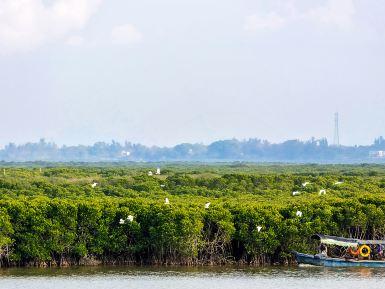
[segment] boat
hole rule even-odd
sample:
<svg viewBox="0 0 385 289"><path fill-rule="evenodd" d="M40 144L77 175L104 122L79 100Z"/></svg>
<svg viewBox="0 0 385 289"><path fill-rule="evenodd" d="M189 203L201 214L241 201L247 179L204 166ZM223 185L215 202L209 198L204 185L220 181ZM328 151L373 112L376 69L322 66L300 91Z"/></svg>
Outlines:
<svg viewBox="0 0 385 289"><path fill-rule="evenodd" d="M328 267L371 267L376 268L381 267L385 267L385 255L384 257L385 240L366 240L350 238L339 237L320 234L314 234L311 239L318 239L321 244L332 246L340 247L343 253L338 257L329 257L326 250L321 253L313 255L292 251L298 264L303 264Z"/></svg>

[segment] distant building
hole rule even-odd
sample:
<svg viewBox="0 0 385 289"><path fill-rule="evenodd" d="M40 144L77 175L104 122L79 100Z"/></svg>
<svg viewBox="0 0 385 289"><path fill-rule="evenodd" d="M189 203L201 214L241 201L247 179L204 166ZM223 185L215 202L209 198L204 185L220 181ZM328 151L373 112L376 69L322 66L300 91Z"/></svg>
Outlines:
<svg viewBox="0 0 385 289"><path fill-rule="evenodd" d="M121 153L121 156L125 157L129 157L130 156L130 152L128 151L124 151L124 149Z"/></svg>
<svg viewBox="0 0 385 289"><path fill-rule="evenodd" d="M385 151L381 150L377 150L379 151L371 151L369 152L369 156L373 158L385 158Z"/></svg>

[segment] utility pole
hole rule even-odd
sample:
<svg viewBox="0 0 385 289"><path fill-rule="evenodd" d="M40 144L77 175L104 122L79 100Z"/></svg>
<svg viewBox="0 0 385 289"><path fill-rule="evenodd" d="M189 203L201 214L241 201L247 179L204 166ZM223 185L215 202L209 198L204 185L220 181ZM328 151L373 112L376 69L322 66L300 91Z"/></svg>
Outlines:
<svg viewBox="0 0 385 289"><path fill-rule="evenodd" d="M335 122L334 131L334 138L333 142L334 146L340 146L339 137L339 115L337 111L334 115L334 124Z"/></svg>

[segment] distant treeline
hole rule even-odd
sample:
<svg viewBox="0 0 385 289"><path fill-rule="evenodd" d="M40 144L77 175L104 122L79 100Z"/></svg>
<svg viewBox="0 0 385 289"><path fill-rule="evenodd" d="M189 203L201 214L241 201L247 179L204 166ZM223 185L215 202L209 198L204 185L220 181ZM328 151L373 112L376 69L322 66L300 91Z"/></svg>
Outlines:
<svg viewBox="0 0 385 289"><path fill-rule="evenodd" d="M385 150L385 141L384 137L378 137L371 146L337 146L329 145L326 139L312 139L308 141L290 140L280 143L271 143L265 140L253 139L240 141L236 139L216 141L208 145L183 143L172 147L160 147L154 146L150 147L139 144L127 142L123 144L113 141L111 143L99 142L89 146L82 145L72 146L59 146L54 143L47 142L43 139L36 143L29 143L18 145L11 143L0 150L0 161L14 162L37 161L64 162L77 162L142 161L156 162L161 161L233 161L266 162L331 163L352 163L373 162L380 163L385 162L385 156L370 153Z"/></svg>

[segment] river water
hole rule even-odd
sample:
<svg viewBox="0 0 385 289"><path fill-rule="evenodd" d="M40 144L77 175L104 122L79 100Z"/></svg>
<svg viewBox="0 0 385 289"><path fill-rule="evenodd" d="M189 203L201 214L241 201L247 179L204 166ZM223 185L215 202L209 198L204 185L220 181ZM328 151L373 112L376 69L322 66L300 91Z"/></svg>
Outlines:
<svg viewBox="0 0 385 289"><path fill-rule="evenodd" d="M215 267L200 267L196 268L176 267L76 267L72 268L22 268L0 269L0 289L12 289L16 288L37 289L53 288L68 289L97 289L102 288L121 289L171 289L175 288L188 289L236 289L261 288L265 289L290 288L300 289L321 288L333 289L337 288L362 289L385 288L385 269L371 269L363 268L339 269L316 267L273 267L251 268Z"/></svg>

